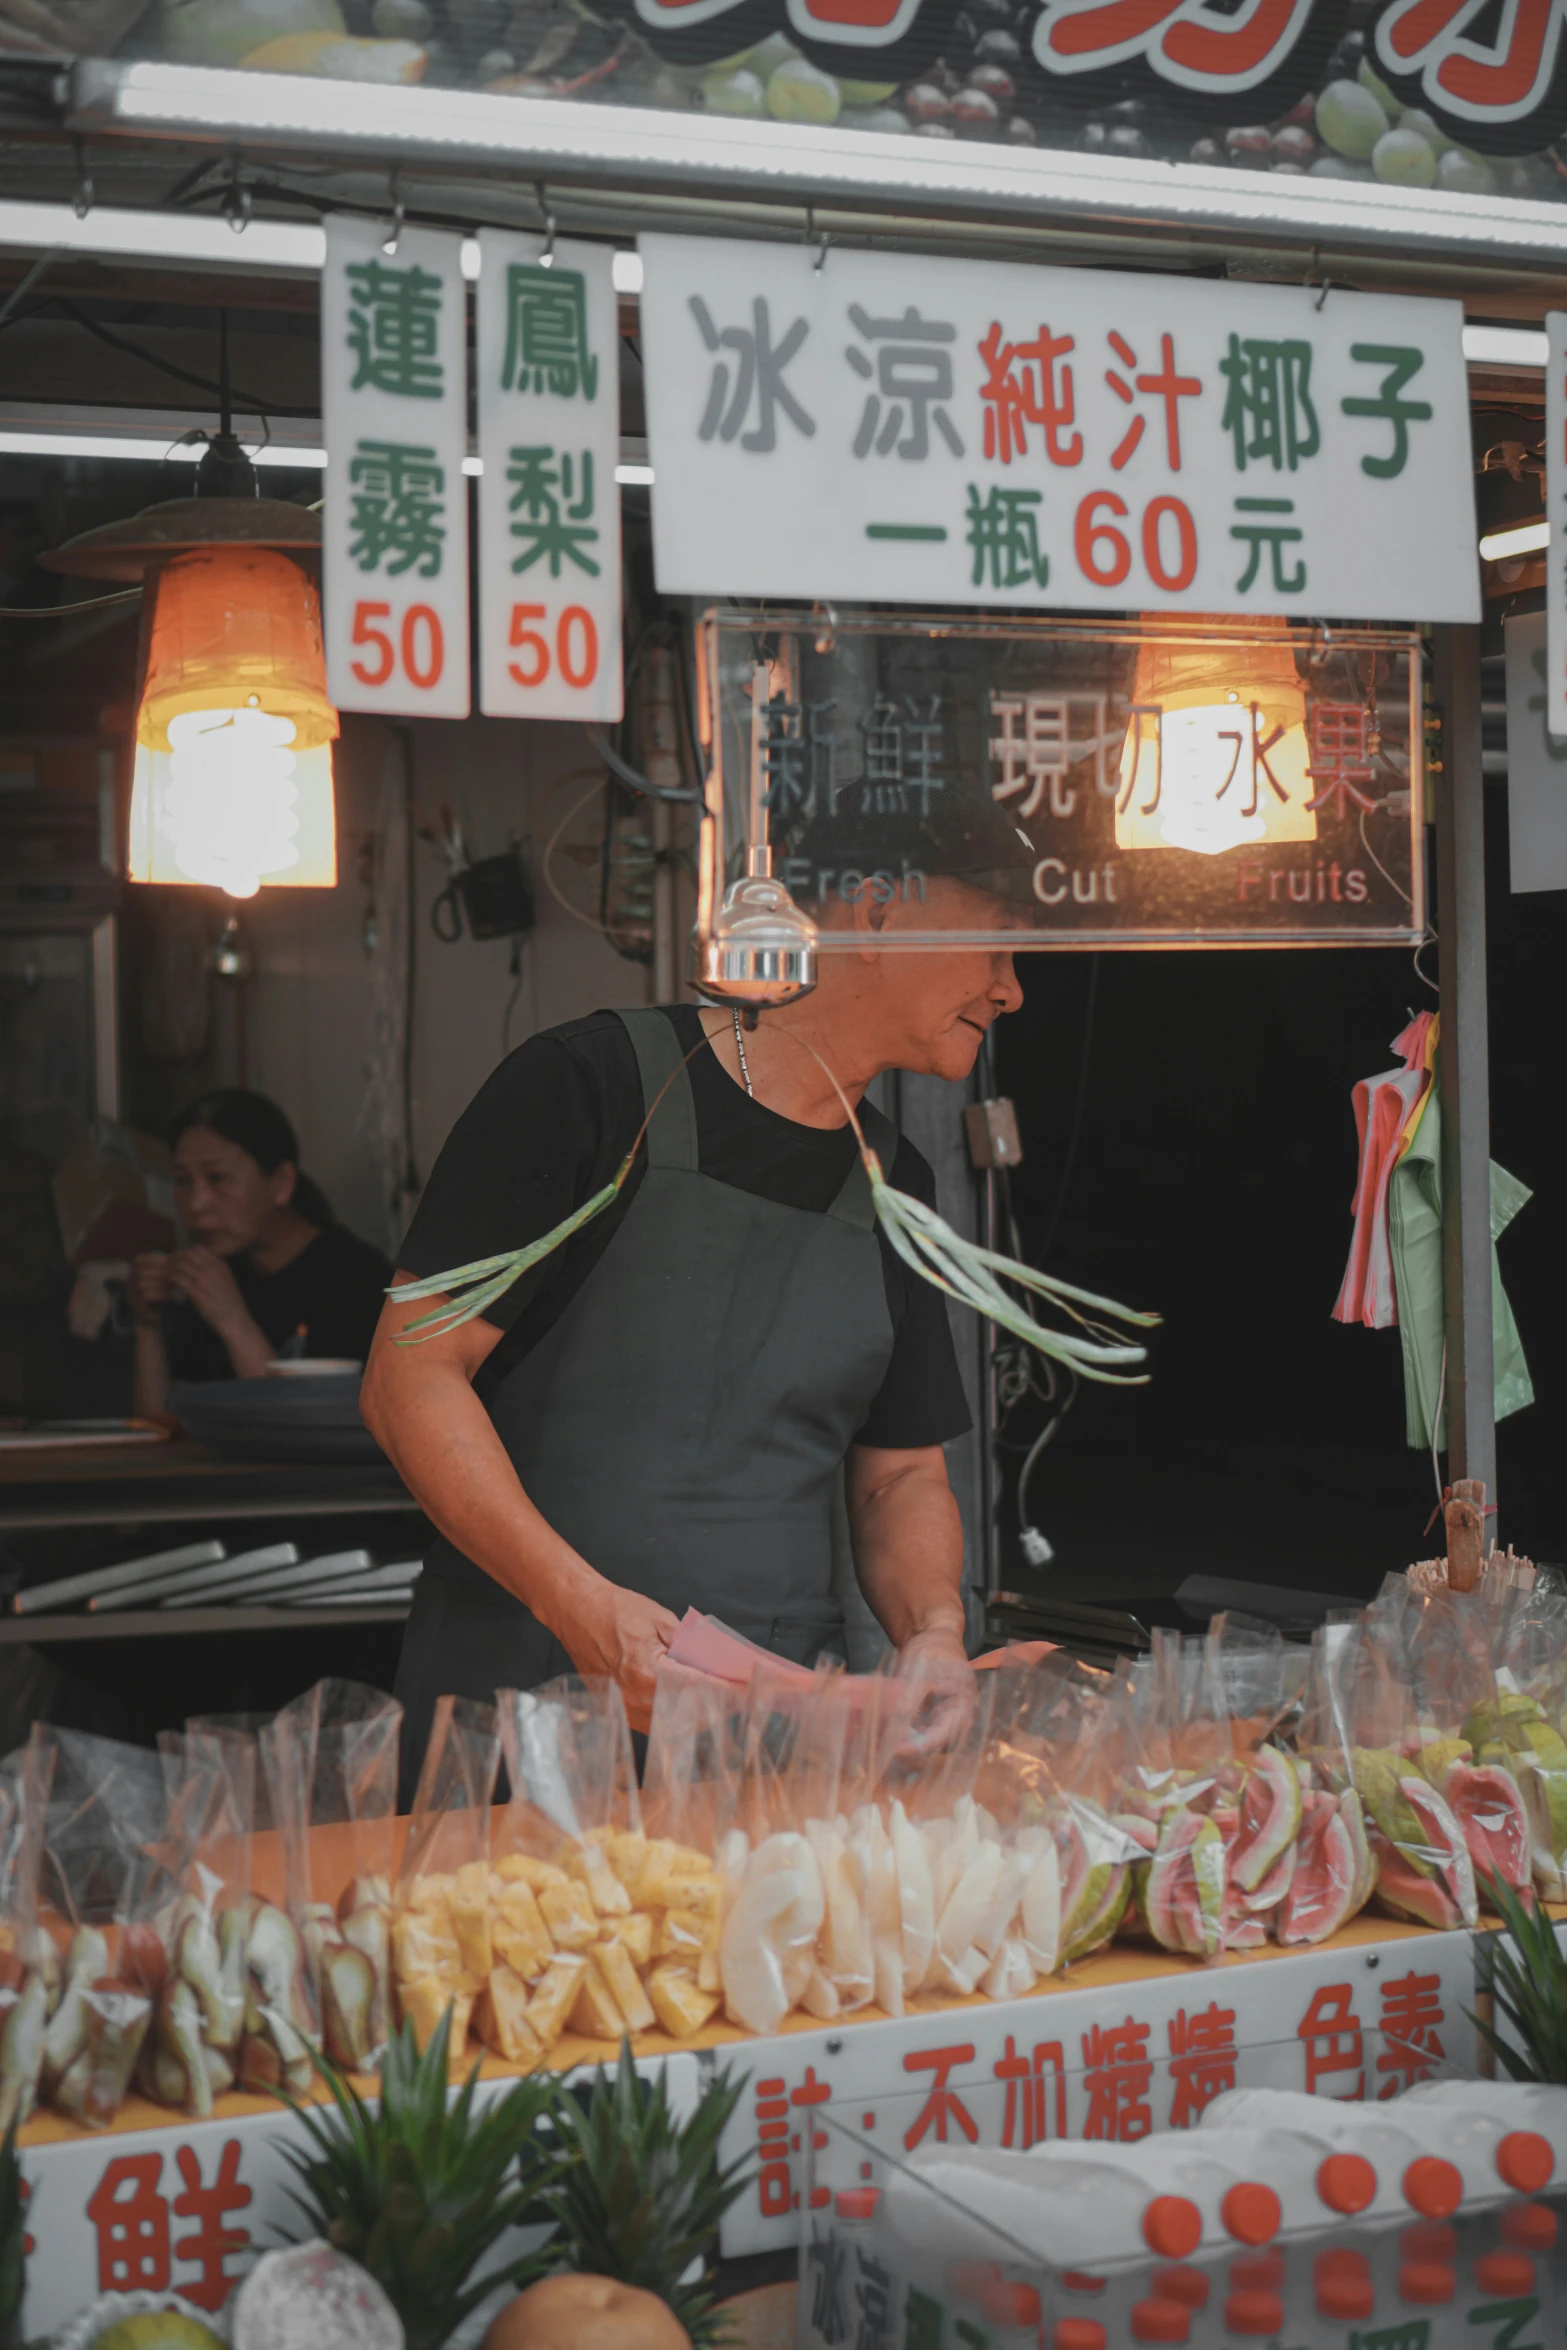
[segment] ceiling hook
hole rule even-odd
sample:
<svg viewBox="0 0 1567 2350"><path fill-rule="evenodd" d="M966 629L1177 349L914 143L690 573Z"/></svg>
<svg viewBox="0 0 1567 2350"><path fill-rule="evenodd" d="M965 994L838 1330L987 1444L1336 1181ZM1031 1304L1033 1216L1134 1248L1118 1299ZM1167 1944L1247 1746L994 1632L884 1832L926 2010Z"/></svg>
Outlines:
<svg viewBox="0 0 1567 2350"><path fill-rule="evenodd" d="M94 184L86 163L84 145L80 136L73 134L71 140L77 171L77 183L73 199L73 209L78 220L85 220L94 203Z"/></svg>
<svg viewBox="0 0 1567 2350"><path fill-rule="evenodd" d="M405 208L400 186L398 167L394 165L389 175L389 193L392 209L389 231L382 244L382 252L390 257L396 255L405 223Z"/></svg>
<svg viewBox="0 0 1567 2350"><path fill-rule="evenodd" d="M820 275L824 268L830 239L825 229L819 230L815 224L813 206L806 205L806 233L805 240L807 247L814 245L816 250L813 265L813 274Z"/></svg>
<svg viewBox="0 0 1567 2350"><path fill-rule="evenodd" d="M232 231L240 235L248 225L252 215L252 199L250 190L243 180L237 156L231 159L229 183L223 198L221 209Z"/></svg>
<svg viewBox="0 0 1567 2350"><path fill-rule="evenodd" d="M541 181L536 184L536 195L544 226L545 244L539 258L538 266L546 269L552 267L555 261L556 239L556 220L549 203L545 184Z"/></svg>

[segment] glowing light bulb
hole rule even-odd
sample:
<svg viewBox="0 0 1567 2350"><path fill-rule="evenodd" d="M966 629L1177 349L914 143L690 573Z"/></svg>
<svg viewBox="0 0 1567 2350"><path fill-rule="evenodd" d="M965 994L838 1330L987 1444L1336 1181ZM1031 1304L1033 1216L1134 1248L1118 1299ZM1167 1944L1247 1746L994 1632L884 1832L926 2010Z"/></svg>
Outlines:
<svg viewBox="0 0 1567 2350"><path fill-rule="evenodd" d="M176 865L189 880L220 887L235 898L255 895L263 877L283 874L299 862L298 790L295 783L294 720L254 708L189 711L172 718L166 811Z"/></svg>
<svg viewBox="0 0 1567 2350"><path fill-rule="evenodd" d="M1261 754L1260 742L1276 735L1272 724L1260 734L1255 776L1250 741L1252 711L1237 699L1163 711L1159 800L1150 815L1134 823L1137 835L1123 846L1164 845L1213 856L1233 848L1316 836L1316 819L1305 811L1313 790L1306 773L1310 756L1304 726L1285 727ZM1151 743L1143 746L1144 774L1152 777ZM1130 749L1123 750L1123 797L1130 770Z"/></svg>

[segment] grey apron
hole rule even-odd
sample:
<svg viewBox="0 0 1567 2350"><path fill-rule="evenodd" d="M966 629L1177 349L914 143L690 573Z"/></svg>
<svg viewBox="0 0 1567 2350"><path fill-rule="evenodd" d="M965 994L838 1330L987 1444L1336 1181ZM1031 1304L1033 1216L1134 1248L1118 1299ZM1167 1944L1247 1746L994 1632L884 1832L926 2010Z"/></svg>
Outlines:
<svg viewBox="0 0 1567 2350"><path fill-rule="evenodd" d="M832 1526L845 1458L884 1379L894 1342L868 1178L857 1156L832 1207L824 1214L761 1198L701 1174L694 1098L673 1023L661 1010L621 1012L636 1054L646 1108L672 1078L648 1130L646 1171L618 1231L560 1319L499 1385L488 1408L525 1491L547 1522L608 1580L651 1597L678 1614L694 1606L795 1661L810 1661L843 1630L832 1588ZM499 1686L528 1687L573 1668L564 1648L502 1585L442 1541L428 1559L405 1632L395 1690L404 1706L404 1801L410 1800L437 1695L448 1692L489 1701ZM872 1145L889 1165L896 1134L868 1103L859 1112Z"/></svg>

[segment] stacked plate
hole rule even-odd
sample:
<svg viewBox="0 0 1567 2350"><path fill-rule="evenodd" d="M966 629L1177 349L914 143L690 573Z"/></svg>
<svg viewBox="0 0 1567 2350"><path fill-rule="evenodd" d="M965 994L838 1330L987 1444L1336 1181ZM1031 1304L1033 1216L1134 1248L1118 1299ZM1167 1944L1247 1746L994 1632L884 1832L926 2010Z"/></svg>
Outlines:
<svg viewBox="0 0 1567 2350"><path fill-rule="evenodd" d="M283 1462L359 1464L383 1462L384 1456L360 1418L358 1406L361 1372L358 1364L343 1368L300 1365L298 1375L172 1384L168 1406L190 1435L228 1457Z"/></svg>
<svg viewBox="0 0 1567 2350"><path fill-rule="evenodd" d="M423 1562L417 1558L378 1564L369 1550L352 1549L304 1559L295 1543L284 1541L230 1555L221 1540L205 1540L39 1585L16 1594L11 1605L19 1615L54 1613L76 1608L107 1617L125 1610L210 1608L229 1604L248 1607L391 1607L410 1604Z"/></svg>

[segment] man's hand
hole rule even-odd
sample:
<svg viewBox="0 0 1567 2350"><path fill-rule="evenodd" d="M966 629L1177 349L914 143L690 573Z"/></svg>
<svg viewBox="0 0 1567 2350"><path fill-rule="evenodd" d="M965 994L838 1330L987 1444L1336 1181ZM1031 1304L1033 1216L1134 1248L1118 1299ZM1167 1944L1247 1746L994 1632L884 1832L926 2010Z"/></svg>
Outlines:
<svg viewBox="0 0 1567 2350"><path fill-rule="evenodd" d="M153 1329L160 1327L163 1308L173 1295L170 1270L171 1259L165 1251L151 1251L139 1255L132 1261L127 1290L133 1321L138 1328Z"/></svg>
<svg viewBox="0 0 1567 2350"><path fill-rule="evenodd" d="M901 1749L906 1755L930 1752L959 1743L971 1727L977 1704L976 1676L966 1654L960 1633L953 1627L942 1625L915 1633L898 1648L898 1673L910 1684L911 1718Z"/></svg>
<svg viewBox="0 0 1567 2350"><path fill-rule="evenodd" d="M654 1600L599 1578L597 1591L568 1620L553 1627L580 1674L612 1678L620 1687L632 1729L645 1732L650 1726L656 1671L678 1631L679 1618Z"/></svg>

